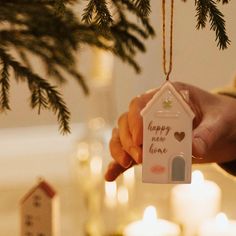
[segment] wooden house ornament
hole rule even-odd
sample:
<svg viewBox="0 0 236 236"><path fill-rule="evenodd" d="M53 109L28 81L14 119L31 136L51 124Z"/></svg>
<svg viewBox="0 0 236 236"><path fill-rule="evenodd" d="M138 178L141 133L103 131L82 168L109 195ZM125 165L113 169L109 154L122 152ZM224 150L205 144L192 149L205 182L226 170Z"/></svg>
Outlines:
<svg viewBox="0 0 236 236"><path fill-rule="evenodd" d="M59 236L59 229L58 231L59 224L59 202L57 194L55 190L44 180L39 180L39 183L30 190L23 198L20 203L21 231L21 236Z"/></svg>
<svg viewBox="0 0 236 236"><path fill-rule="evenodd" d="M191 183L192 150L192 125L194 114L187 103L188 97L187 91L178 92L171 83L167 81L153 97L141 112L143 119L143 165L142 176L143 182L152 183Z"/></svg>

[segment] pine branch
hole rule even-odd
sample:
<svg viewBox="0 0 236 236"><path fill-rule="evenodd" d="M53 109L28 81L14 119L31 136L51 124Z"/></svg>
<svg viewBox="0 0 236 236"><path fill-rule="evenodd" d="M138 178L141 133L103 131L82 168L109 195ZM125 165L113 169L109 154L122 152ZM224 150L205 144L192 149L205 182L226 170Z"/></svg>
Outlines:
<svg viewBox="0 0 236 236"><path fill-rule="evenodd" d="M217 0L217 2L222 2L222 4L228 4L230 0Z"/></svg>
<svg viewBox="0 0 236 236"><path fill-rule="evenodd" d="M196 10L197 14L196 15L197 19L197 23L196 27L197 29L204 28L205 28L207 19L208 12L209 8L208 10L208 5L206 1L204 0L198 0L196 1L195 2L196 6Z"/></svg>
<svg viewBox="0 0 236 236"><path fill-rule="evenodd" d="M150 5L150 0L135 0L135 6L138 10L142 16L146 17L150 14L151 10Z"/></svg>
<svg viewBox="0 0 236 236"><path fill-rule="evenodd" d="M25 66L31 70L32 70L32 67L28 58L25 51L20 48L16 47L15 48L15 49L19 56L21 60L24 64Z"/></svg>
<svg viewBox="0 0 236 236"><path fill-rule="evenodd" d="M9 65L3 56L2 59L1 66L2 64L1 74L0 87L1 85L0 100L0 110L3 111L10 110L9 101L9 90L10 86L9 81Z"/></svg>
<svg viewBox="0 0 236 236"><path fill-rule="evenodd" d="M65 134L70 132L69 121L70 117L70 113L67 108L62 98L60 93L58 92L56 87L51 85L45 80L38 75L35 74L26 67L22 65L11 57L3 48L0 48L0 57L5 59L5 61L14 71L18 80L20 79L24 81L27 80L29 88L32 93L31 98L31 102L32 108L38 107L38 111L40 112L41 107L48 108L52 110L57 115L57 119L59 123L59 128L62 133ZM43 96L45 94L47 99Z"/></svg>
<svg viewBox="0 0 236 236"><path fill-rule="evenodd" d="M40 88L36 87L38 88L32 89L31 100L31 106L33 109L37 107L38 107L38 114L40 114L42 108L47 109L48 109L48 104L46 96L45 91L44 91Z"/></svg>
<svg viewBox="0 0 236 236"><path fill-rule="evenodd" d="M217 46L221 49L226 49L230 43L230 41L226 33L225 26L225 20L222 18L224 17L222 13L220 12L216 6L215 2L211 0L209 0L209 12L211 28L212 29L215 31L216 35Z"/></svg>
<svg viewBox="0 0 236 236"><path fill-rule="evenodd" d="M113 21L111 14L108 9L107 4L105 0L88 0L88 2L87 6L84 10L84 12L82 16L82 20L86 23L89 24L94 23L99 26L101 30L105 32L108 31L109 31L109 27L112 25Z"/></svg>
<svg viewBox="0 0 236 236"><path fill-rule="evenodd" d="M54 6L55 12L58 16L63 16L65 13L66 8L65 3L65 1L63 0L55 0Z"/></svg>
<svg viewBox="0 0 236 236"><path fill-rule="evenodd" d="M205 27L208 15L209 15L209 21L211 25L211 30L215 31L216 36L215 40L217 41L217 46L221 49L226 49L230 43L230 41L227 35L225 27L225 23L224 16L219 10L216 5L215 1L211 0L195 0L195 2L197 14L196 13L197 19L197 23L196 27L197 29ZM228 3L228 1L222 1L222 3Z"/></svg>
<svg viewBox="0 0 236 236"><path fill-rule="evenodd" d="M141 69L136 60L136 55L140 52L145 52L145 40L155 35L154 30L150 22L149 15L151 11L150 0L86 0L87 3L82 12L82 20L80 20L81 16L75 14L73 8L79 0L0 0L0 22L1 26L0 33L0 60L1 64L0 79L0 107L9 108L8 93L9 95L9 69L13 69L16 75L16 79L27 82L31 93L31 108L38 108L39 114L42 109L52 109L56 114L62 131L68 132L69 112L60 94L55 87L49 84L46 80L35 74L32 70L28 56L33 54L42 60L43 64L48 75L48 79L53 79L60 84L65 82L69 79L64 75L68 75L79 83L85 94L89 93L84 79L78 70L75 69L78 52L84 45L95 46L110 51L123 61L132 66L136 72L140 72ZM223 14L217 9L217 4L227 4L231 0L195 0L196 7L197 29L204 28L208 19L211 25L211 30L215 31L217 44L220 49L224 49L229 45L230 41L226 33ZM13 46L16 49L20 57L19 61L14 58L8 53Z"/></svg>
<svg viewBox="0 0 236 236"><path fill-rule="evenodd" d="M147 16L145 15L143 15L143 11L139 11L141 10L137 8L133 2L133 0L132 1L128 0L117 0L113 2L115 3L114 4L117 8L118 13L119 12L121 20L125 18L125 20L123 21L126 25L127 21L123 11L121 11L123 5L124 6L129 10L127 11L129 11L138 17L138 18L142 23L148 35L153 36L155 35L154 29L153 28L149 22L149 20ZM146 11L146 14L149 14L149 11ZM148 6L147 7L148 9ZM136 25L137 27L137 24Z"/></svg>

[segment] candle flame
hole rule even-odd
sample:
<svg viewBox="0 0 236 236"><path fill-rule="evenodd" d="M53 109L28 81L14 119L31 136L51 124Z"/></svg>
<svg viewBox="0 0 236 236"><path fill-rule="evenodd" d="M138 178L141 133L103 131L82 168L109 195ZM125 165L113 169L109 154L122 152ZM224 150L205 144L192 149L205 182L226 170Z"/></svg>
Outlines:
<svg viewBox="0 0 236 236"><path fill-rule="evenodd" d="M199 170L196 170L192 172L192 185L201 185L204 181L204 177L203 173Z"/></svg>
<svg viewBox="0 0 236 236"><path fill-rule="evenodd" d="M157 219L157 212L155 207L151 205L147 207L146 207L144 211L143 217L143 221L148 224L153 223L155 223Z"/></svg>
<svg viewBox="0 0 236 236"><path fill-rule="evenodd" d="M222 230L226 229L228 227L229 223L228 219L225 213L220 212L220 213L217 214L215 218L217 226Z"/></svg>

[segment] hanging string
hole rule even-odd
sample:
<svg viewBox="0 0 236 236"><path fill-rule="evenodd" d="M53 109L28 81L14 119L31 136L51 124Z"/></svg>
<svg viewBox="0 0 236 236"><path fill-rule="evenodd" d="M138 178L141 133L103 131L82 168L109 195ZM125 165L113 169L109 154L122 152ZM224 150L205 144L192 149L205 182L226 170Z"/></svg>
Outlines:
<svg viewBox="0 0 236 236"><path fill-rule="evenodd" d="M162 11L163 23L162 27L163 33L163 66L164 74L166 75L166 79L167 81L169 80L169 76L172 70L173 58L172 60L173 54L173 23L174 13L174 0L171 0L171 12L170 29L170 37L169 54L169 65L167 70L166 61L166 23L165 25L166 19L166 10L165 12L166 1L164 0L162 0Z"/></svg>

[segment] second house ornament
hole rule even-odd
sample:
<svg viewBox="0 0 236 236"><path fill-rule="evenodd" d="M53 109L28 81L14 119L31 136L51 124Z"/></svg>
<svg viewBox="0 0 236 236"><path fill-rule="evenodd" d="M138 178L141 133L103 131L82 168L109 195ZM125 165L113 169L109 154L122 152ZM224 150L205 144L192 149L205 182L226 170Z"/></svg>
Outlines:
<svg viewBox="0 0 236 236"><path fill-rule="evenodd" d="M143 119L143 167L142 176L143 182L152 183L191 183L192 149L192 125L194 117L194 114L188 104L188 91L177 91L173 85L169 82L169 78L172 68L172 56L173 34L173 16L174 0L171 0L171 12L170 35L170 59L168 71L166 69L165 31L165 0L162 1L163 25L163 66L166 77L166 81L152 98L141 112Z"/></svg>

